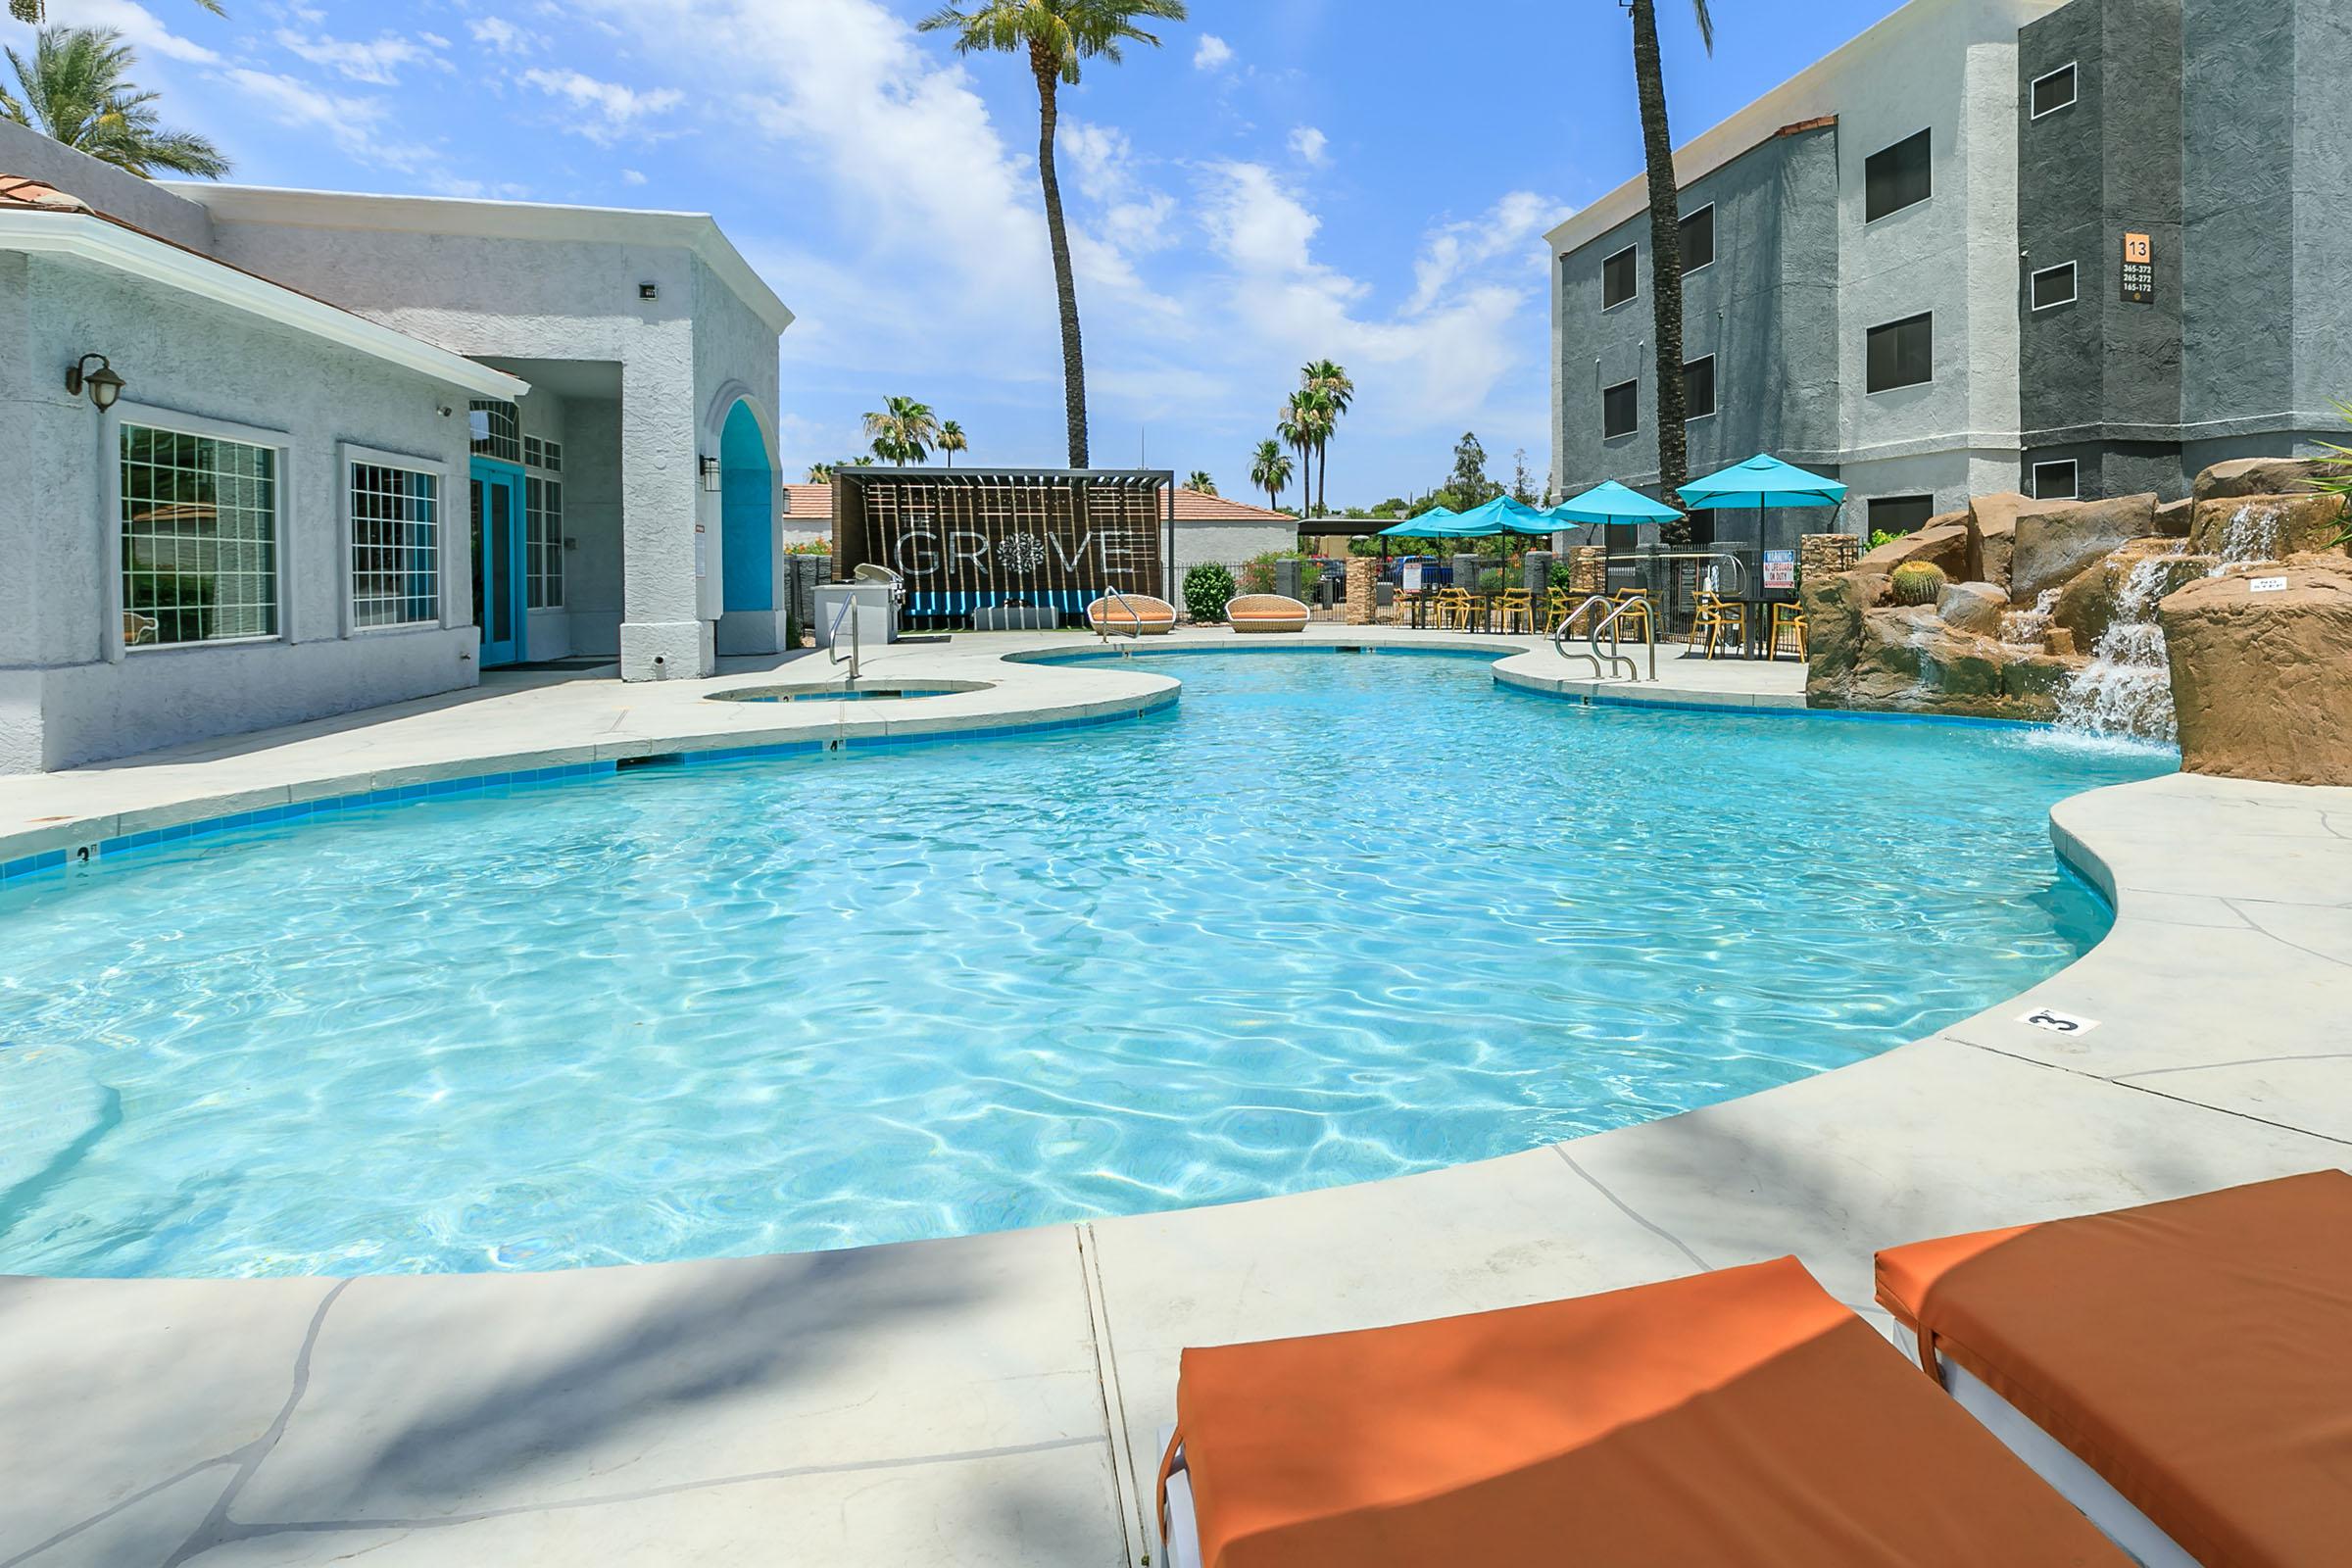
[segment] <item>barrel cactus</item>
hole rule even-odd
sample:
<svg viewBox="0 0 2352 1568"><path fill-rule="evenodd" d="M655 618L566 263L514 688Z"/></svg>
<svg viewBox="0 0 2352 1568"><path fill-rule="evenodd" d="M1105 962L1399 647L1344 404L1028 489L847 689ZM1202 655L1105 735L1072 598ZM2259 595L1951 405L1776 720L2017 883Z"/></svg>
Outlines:
<svg viewBox="0 0 2352 1568"><path fill-rule="evenodd" d="M1940 567L1927 562L1913 562L1897 566L1891 574L1891 591L1895 603L1904 606L1924 606L1938 603L1946 583L1946 575Z"/></svg>

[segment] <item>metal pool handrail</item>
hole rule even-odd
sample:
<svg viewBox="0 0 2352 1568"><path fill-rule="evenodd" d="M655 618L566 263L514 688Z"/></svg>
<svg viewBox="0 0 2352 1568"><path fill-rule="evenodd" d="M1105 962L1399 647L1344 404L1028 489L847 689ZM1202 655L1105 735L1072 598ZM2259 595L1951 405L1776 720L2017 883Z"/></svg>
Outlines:
<svg viewBox="0 0 2352 1568"><path fill-rule="evenodd" d="M845 662L837 652L843 620L847 618L850 625L850 656L846 662L850 668L849 683L854 686L859 678L861 657L860 618L856 612L858 607L855 597L845 598L834 616L827 640L828 662L835 666Z"/></svg>
<svg viewBox="0 0 2352 1568"><path fill-rule="evenodd" d="M1105 584L1102 596L1116 601L1130 614L1130 627L1126 634L1131 640L1140 641L1143 631L1140 615L1122 590L1114 585ZM1100 640L1106 648L1110 641L1110 618L1106 615L1096 616L1096 628Z"/></svg>
<svg viewBox="0 0 2352 1568"><path fill-rule="evenodd" d="M1553 635L1554 649L1565 659L1583 658L1592 661L1595 680L1617 671L1621 665L1625 679L1640 680L1642 676L1635 661L1622 654L1618 622L1629 611L1639 608L1644 612L1645 639L1649 650L1650 681L1656 681L1656 648L1653 622L1648 620L1646 601L1633 600L1617 603L1593 593L1563 617ZM1595 607L1608 611L1588 632L1588 651L1574 652L1566 647L1577 618ZM1600 636L1604 630L1609 634L1610 647L1605 657L1600 651Z"/></svg>

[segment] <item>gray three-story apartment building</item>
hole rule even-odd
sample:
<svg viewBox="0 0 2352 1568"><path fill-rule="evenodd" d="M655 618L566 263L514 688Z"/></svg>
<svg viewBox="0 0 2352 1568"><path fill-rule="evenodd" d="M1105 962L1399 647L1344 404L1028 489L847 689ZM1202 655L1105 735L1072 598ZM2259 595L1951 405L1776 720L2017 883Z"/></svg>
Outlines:
<svg viewBox="0 0 2352 1568"><path fill-rule="evenodd" d="M1978 493L2014 488L2049 498L2183 491L2198 467L2231 457L2301 450L2341 427L2330 402L2352 392L2352 118L2331 111L2327 86L2352 78L2352 5L2327 0L1918 0L1678 150L1686 273L1686 383L1693 474L1765 451L1847 482L1846 530L1904 529ZM1654 485L1656 406L1645 185L1637 176L1553 229L1554 480L1567 493L1606 478ZM1823 524L1790 513L1767 519L1768 545Z"/></svg>

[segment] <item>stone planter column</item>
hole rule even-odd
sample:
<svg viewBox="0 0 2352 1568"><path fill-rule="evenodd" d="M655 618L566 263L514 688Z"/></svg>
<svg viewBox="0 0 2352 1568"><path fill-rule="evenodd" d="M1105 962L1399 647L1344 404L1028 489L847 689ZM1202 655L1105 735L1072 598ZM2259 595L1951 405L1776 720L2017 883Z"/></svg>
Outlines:
<svg viewBox="0 0 2352 1568"><path fill-rule="evenodd" d="M1805 583L1824 582L1830 577L1854 568L1859 563L1862 553L1862 541L1849 533L1803 534L1799 547L1800 580Z"/></svg>
<svg viewBox="0 0 2352 1568"><path fill-rule="evenodd" d="M1346 622L1351 625L1371 625L1375 619L1376 560L1366 557L1350 557L1346 564Z"/></svg>
<svg viewBox="0 0 2352 1568"><path fill-rule="evenodd" d="M1541 607L1548 593L1550 570L1554 558L1553 552L1544 550L1530 550L1524 558L1523 585L1534 603Z"/></svg>
<svg viewBox="0 0 2352 1568"><path fill-rule="evenodd" d="M1479 575L1485 564L1485 559L1477 555L1458 554L1452 557L1453 586L1468 592L1477 592Z"/></svg>
<svg viewBox="0 0 2352 1568"><path fill-rule="evenodd" d="M1301 562L1294 558L1284 558L1274 562L1274 593L1296 600L1302 600L1301 586L1302 576Z"/></svg>

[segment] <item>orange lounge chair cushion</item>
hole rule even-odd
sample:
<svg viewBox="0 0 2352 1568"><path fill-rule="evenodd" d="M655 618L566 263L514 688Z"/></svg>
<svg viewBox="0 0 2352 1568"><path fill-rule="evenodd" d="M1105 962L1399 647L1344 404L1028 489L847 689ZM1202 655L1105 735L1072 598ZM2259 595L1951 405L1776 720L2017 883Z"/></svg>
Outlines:
<svg viewBox="0 0 2352 1568"><path fill-rule="evenodd" d="M2328 1170L2119 1211L1922 1243L1878 1254L1878 1298L1920 1336L1927 1364L1940 1349L2084 1460L2185 1550L2213 1568L2352 1563L2352 1174Z"/></svg>
<svg viewBox="0 0 2352 1568"><path fill-rule="evenodd" d="M1207 1568L1364 1568L1573 1563L1583 1568L1698 1564L1784 1568L2028 1568L2063 1564L2128 1568L2127 1558L1953 1403L1922 1382L1887 1342L1828 1296L1792 1258L1604 1295L1391 1328L1183 1352L1178 1426Z"/></svg>

